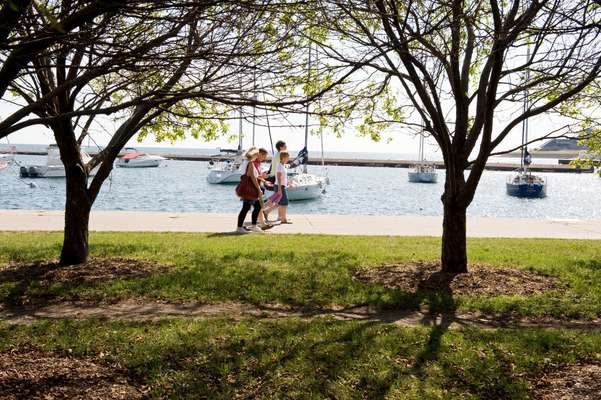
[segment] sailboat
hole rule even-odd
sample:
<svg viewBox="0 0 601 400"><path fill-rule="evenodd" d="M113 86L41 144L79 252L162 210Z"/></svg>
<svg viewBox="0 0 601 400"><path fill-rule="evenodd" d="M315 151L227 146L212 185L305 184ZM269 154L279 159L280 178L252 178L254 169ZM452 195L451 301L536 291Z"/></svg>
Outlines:
<svg viewBox="0 0 601 400"><path fill-rule="evenodd" d="M328 177L308 173L307 164L308 166L308 152L309 122L309 107L307 103L305 107L305 137L304 148L300 151L295 159L291 162L289 166L291 170L288 174L289 187L287 189L287 194L290 201L310 200L318 198L325 193L327 186L330 182ZM320 129L322 153L322 169L324 165L323 152L323 134ZM309 79L311 68L311 48L309 48ZM268 198L274 192L266 192ZM300 167L301 171L297 171Z"/></svg>
<svg viewBox="0 0 601 400"><path fill-rule="evenodd" d="M242 162L242 143L243 139L242 130L242 111L240 110L239 132L238 139L238 147L236 150L224 149L220 149L220 154L215 156L209 163L209 168L210 170L207 179L208 183L213 184L238 184L243 173L239 170ZM233 159L231 155L234 155Z"/></svg>
<svg viewBox="0 0 601 400"><path fill-rule="evenodd" d="M408 172L409 182L420 183L437 183L437 173L434 164L428 163L425 159L425 145L424 147L425 139L424 134L420 132L419 158L419 162L413 167L413 170Z"/></svg>
<svg viewBox="0 0 601 400"><path fill-rule="evenodd" d="M541 198L546 196L546 191L547 183L545 177L533 174L529 168L531 161L531 156L527 150L528 136L528 120L527 118L522 121L522 146L521 153L520 168L515 175L507 176L506 189L508 195L517 197L528 198ZM529 104L528 90L526 90L523 107L523 111L527 112ZM529 70L526 71L526 80L529 80ZM527 55L529 59L530 52L528 47Z"/></svg>

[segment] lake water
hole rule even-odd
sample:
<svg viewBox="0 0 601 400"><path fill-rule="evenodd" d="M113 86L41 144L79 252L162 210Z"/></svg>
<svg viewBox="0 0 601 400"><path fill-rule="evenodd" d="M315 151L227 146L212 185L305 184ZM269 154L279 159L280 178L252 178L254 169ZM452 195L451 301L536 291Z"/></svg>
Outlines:
<svg viewBox="0 0 601 400"><path fill-rule="evenodd" d="M98 210L135 210L189 212L237 212L241 204L235 195L233 186L211 185L206 182L208 171L206 162L167 160L164 167L144 169L129 169L115 168L110 179L105 184L94 206ZM326 171L332 182L325 195L319 200L291 203L290 213L390 215L442 215L440 197L443 190L444 172L439 170L439 184L413 184L408 182L407 169L391 168L329 166ZM547 177L548 182L547 197L543 199L520 199L507 196L505 190L505 182L508 172L485 171L474 200L468 211L468 215L499 217L520 217L542 219L601 219L601 180L596 174L568 174L554 173L540 174ZM17 168L10 168L0 172L0 209L60 210L64 208L65 194L64 179L36 179L37 188L30 188L26 183L32 180L19 180ZM17 156L16 159L27 164L43 164L46 157L34 156ZM310 172L321 172L321 167L309 166Z"/></svg>

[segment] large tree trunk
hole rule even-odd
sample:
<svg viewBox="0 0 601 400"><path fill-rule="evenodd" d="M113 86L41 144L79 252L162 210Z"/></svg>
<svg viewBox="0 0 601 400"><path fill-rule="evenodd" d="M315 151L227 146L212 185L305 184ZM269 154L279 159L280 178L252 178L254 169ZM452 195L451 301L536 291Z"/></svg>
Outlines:
<svg viewBox="0 0 601 400"><path fill-rule="evenodd" d="M89 250L88 245L88 232L90 211L92 204L89 198L87 187L87 175L81 163L66 167L66 197L64 238L60 261L62 265L71 265L86 262Z"/></svg>
<svg viewBox="0 0 601 400"><path fill-rule="evenodd" d="M441 259L443 271L451 273L467 273L466 224L466 207L455 201L449 200L443 201L444 207L442 247L442 252Z"/></svg>
<svg viewBox="0 0 601 400"><path fill-rule="evenodd" d="M441 255L442 271L452 273L467 273L466 225L466 213L469 202L464 200L465 198L466 182L464 174L464 169L460 162L454 160L446 163L445 190L442 199L444 211L443 222L442 251Z"/></svg>

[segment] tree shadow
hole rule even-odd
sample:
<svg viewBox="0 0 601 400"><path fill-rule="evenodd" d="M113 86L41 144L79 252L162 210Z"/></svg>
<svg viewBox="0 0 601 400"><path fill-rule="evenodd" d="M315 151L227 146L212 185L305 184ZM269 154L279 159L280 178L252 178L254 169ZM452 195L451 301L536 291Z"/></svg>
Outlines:
<svg viewBox="0 0 601 400"><path fill-rule="evenodd" d="M441 349L441 339L453 323L457 322L457 304L454 298L451 283L456 276L455 274L439 271L432 274L418 285L418 291L427 288L435 287L439 288L438 292L433 292L428 289L423 293L428 300L429 309L420 322L424 325L431 326L431 330L427 341L423 350L417 355L413 369L420 374L424 373L423 369L425 364L430 361L437 360Z"/></svg>

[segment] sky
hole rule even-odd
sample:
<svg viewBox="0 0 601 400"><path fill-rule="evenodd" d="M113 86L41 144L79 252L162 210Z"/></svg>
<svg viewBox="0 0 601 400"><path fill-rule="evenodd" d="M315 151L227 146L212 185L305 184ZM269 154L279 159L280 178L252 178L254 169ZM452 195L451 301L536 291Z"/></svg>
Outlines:
<svg viewBox="0 0 601 400"><path fill-rule="evenodd" d="M329 152L386 153L417 154L419 145L419 138L411 131L402 127L396 127L386 135L392 139L375 142L369 138L358 136L350 127L340 139L325 129L324 133L324 151ZM225 138L220 140L207 142L189 137L184 140L173 143L167 142L157 143L151 136L139 143L134 139L127 145L131 147L163 147L186 148L235 148L238 143L229 141ZM304 144L304 118L301 114L287 118L294 126L272 128L273 141L282 140L286 141L290 150L300 150ZM41 125L27 128L9 135L8 140L13 144L50 144L55 142L50 130ZM541 136L558 124L548 116L542 116L529 123L532 137ZM108 142L109 137L105 130L110 131L113 122L106 117L102 122L105 129L96 129L91 137L100 147ZM260 126L255 126L255 144L260 147L270 148L267 128ZM505 149L520 144L522 127L518 126L509 136L504 145ZM440 151L432 138L426 140L426 155L431 158L440 157ZM252 123L244 122L243 127L245 148L251 145ZM310 135L308 146L311 153L320 152L320 138L315 135ZM5 103L0 103L0 118L4 118L16 110L15 106ZM238 123L234 120L229 130L233 133L238 133ZM278 120L271 120L271 125L286 125L288 121ZM510 112L498 115L499 120L510 118ZM7 144L6 139L0 139L0 144Z"/></svg>

